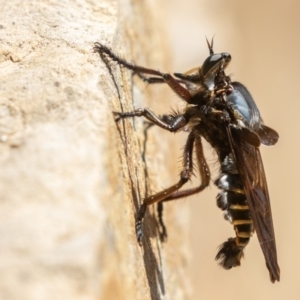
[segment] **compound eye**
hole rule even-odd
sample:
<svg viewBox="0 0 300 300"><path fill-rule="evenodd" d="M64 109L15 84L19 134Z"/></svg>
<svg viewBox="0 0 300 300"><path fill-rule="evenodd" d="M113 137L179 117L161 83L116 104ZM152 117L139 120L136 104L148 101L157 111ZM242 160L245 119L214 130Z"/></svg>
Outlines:
<svg viewBox="0 0 300 300"><path fill-rule="evenodd" d="M214 69L224 57L223 58L223 54L214 54L210 56L204 61L204 62L201 68L201 72L203 77L206 77L207 74L211 72L210 71Z"/></svg>

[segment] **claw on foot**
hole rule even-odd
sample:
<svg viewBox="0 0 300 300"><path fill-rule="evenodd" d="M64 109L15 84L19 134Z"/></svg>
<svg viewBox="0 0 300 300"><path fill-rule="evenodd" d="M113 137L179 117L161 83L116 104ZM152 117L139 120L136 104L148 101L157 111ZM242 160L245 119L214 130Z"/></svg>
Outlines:
<svg viewBox="0 0 300 300"><path fill-rule="evenodd" d="M114 119L117 124L121 119L121 114L122 113L113 111L112 114L113 112Z"/></svg>

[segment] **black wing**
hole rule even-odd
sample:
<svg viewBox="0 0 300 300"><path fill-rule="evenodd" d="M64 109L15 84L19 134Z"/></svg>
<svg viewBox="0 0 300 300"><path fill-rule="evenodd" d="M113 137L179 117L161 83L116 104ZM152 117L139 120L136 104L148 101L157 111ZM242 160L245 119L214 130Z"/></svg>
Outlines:
<svg viewBox="0 0 300 300"><path fill-rule="evenodd" d="M268 189L263 164L260 153L259 148L241 140L235 132L228 125L227 132L233 154L235 158L237 169L241 177L253 221L254 227L257 233L258 239L266 261L266 264L270 274L270 279L273 283L280 280L280 269L277 262L277 255L274 230L273 225Z"/></svg>

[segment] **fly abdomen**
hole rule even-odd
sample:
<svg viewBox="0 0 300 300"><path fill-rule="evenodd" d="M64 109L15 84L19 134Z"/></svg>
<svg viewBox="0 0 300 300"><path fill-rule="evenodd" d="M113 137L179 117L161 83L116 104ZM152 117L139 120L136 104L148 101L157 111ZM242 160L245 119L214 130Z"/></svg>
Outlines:
<svg viewBox="0 0 300 300"><path fill-rule="evenodd" d="M215 183L218 187L219 188L226 191L233 191L237 193L244 193L243 187L241 182L240 177L238 174L225 174L223 173L216 181Z"/></svg>
<svg viewBox="0 0 300 300"><path fill-rule="evenodd" d="M222 191L217 195L217 206L223 210L225 219L229 221L233 226L236 234L236 238L230 238L220 246L219 250L216 257L222 267L228 269L240 265L240 261L243 256L243 250L247 245L254 230L253 223L250 211L239 174L237 174L236 169L232 160L228 159L228 155L223 161L221 165L221 173L215 183ZM230 162L231 166L227 166Z"/></svg>

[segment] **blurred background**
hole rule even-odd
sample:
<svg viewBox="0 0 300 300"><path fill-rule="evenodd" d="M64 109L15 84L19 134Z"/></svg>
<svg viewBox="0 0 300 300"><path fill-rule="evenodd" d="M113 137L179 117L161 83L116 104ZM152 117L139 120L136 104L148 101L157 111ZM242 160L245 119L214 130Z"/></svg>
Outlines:
<svg viewBox="0 0 300 300"><path fill-rule="evenodd" d="M228 71L232 78L245 84L252 94L259 108L265 124L275 129L281 135L278 144L273 147L261 147L262 155L269 187L277 244L278 257L281 270L281 282L273 284L269 281L269 275L255 234L245 251L245 257L241 267L226 271L220 268L214 260L218 246L234 234L232 226L223 219L221 210L217 208L215 199L218 191L213 185L200 195L182 201L179 205L191 205L190 230L193 257L192 257L190 274L194 292L194 299L300 299L299 271L300 267L300 246L298 229L300 208L299 193L299 130L299 115L300 101L298 95L298 79L300 40L299 1L292 0L282 1L247 1L195 0L177 1L167 0L162 3L167 36L171 44L172 62L172 72L182 72L202 64L208 53L205 36L209 39L214 36L214 52L229 52L232 56L232 61ZM210 147L206 144L205 149L215 175L218 168ZM198 184L195 178L192 183Z"/></svg>

